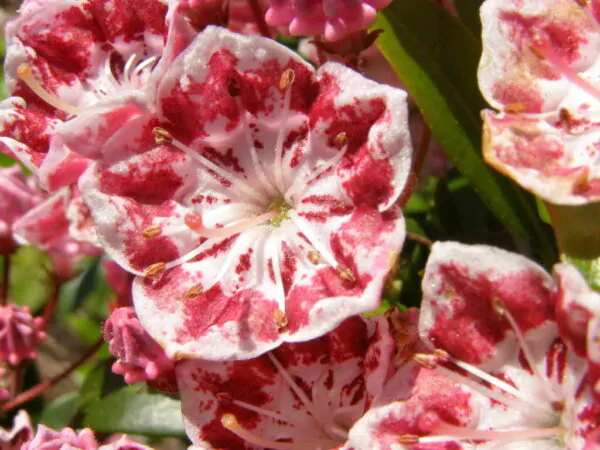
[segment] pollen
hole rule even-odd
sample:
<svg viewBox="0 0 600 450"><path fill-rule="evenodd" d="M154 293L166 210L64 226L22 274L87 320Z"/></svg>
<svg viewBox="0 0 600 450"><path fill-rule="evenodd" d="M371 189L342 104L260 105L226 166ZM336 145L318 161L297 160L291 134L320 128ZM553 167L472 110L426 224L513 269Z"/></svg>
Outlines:
<svg viewBox="0 0 600 450"><path fill-rule="evenodd" d="M315 251L309 251L307 257L310 262L314 265L318 265L321 259L321 258L319 253Z"/></svg>
<svg viewBox="0 0 600 450"><path fill-rule="evenodd" d="M295 72L291 69L286 69L281 76L279 83L279 87L281 90L285 90L291 86L295 80Z"/></svg>
<svg viewBox="0 0 600 450"><path fill-rule="evenodd" d="M162 273L166 270L166 263L162 262L158 262L149 266L145 269L144 274L147 277L153 277L158 275Z"/></svg>
<svg viewBox="0 0 600 450"><path fill-rule="evenodd" d="M162 128L158 127L154 127L152 131L154 135L156 144L160 144L171 143L173 139L172 135L166 130Z"/></svg>
<svg viewBox="0 0 600 450"><path fill-rule="evenodd" d="M356 278L353 272L348 267L344 266L339 266L337 270L337 273L340 278L344 280L349 282L354 283L356 282Z"/></svg>
<svg viewBox="0 0 600 450"><path fill-rule="evenodd" d="M415 445L419 443L420 436L411 434L403 434L405 435L400 435L398 438L398 443L402 445Z"/></svg>
<svg viewBox="0 0 600 450"><path fill-rule="evenodd" d="M204 292L204 288L202 284L196 284L188 289L186 292L185 297L187 299L193 299L197 297Z"/></svg>
<svg viewBox="0 0 600 450"><path fill-rule="evenodd" d="M155 225L147 228L141 232L142 237L147 238L153 238L158 236L162 234L162 229L159 225Z"/></svg>
<svg viewBox="0 0 600 450"><path fill-rule="evenodd" d="M277 326L280 332L282 332L286 330L288 325L288 319L284 312L278 309L274 313L274 319Z"/></svg>
<svg viewBox="0 0 600 450"><path fill-rule="evenodd" d="M343 148L348 142L348 136L346 132L341 132L336 135L333 140L333 143L336 148Z"/></svg>
<svg viewBox="0 0 600 450"><path fill-rule="evenodd" d="M289 212L294 208L282 199L278 199L271 202L267 209L267 212L271 212L275 211L278 212L278 215L269 220L269 225L276 227L281 227L282 222L289 219Z"/></svg>

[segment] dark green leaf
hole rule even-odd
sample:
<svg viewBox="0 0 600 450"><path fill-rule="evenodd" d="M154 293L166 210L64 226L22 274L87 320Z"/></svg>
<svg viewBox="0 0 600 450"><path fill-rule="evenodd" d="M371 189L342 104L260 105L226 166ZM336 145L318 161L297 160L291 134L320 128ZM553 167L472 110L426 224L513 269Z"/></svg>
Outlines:
<svg viewBox="0 0 600 450"><path fill-rule="evenodd" d="M68 426L75 415L76 414L79 402L78 395L72 392L63 395L51 401L44 406L39 418L39 422L50 428L57 429L61 429Z"/></svg>
<svg viewBox="0 0 600 450"><path fill-rule="evenodd" d="M180 408L180 402L171 398L162 395L140 392L140 386L132 385L114 392L94 404L89 410L84 420L84 424L99 432L110 433L119 433L139 434L151 436L184 436L185 434Z"/></svg>
<svg viewBox="0 0 600 450"><path fill-rule="evenodd" d="M374 27L385 31L378 39L378 46L399 75L422 112L434 135L452 158L458 169L468 180L486 205L512 234L530 243L548 266L555 261L555 254L551 240L545 232L537 215L533 201L525 196L524 192L485 164L480 156L481 140L481 121L478 113L486 106L479 92L476 77L477 66L481 51L479 42L466 28L433 0L395 1L381 13Z"/></svg>
<svg viewBox="0 0 600 450"><path fill-rule="evenodd" d="M479 9L484 0L454 0L454 5L458 14L465 25L471 32L475 36L479 39L481 39L481 23L479 15Z"/></svg>

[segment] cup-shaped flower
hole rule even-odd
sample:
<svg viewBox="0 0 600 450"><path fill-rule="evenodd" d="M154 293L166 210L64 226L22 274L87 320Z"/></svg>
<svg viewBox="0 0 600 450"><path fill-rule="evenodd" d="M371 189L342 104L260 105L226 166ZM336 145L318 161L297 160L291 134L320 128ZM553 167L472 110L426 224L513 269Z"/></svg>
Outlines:
<svg viewBox="0 0 600 450"><path fill-rule="evenodd" d="M486 161L527 189L551 203L572 205L583 204L600 200L600 130L599 126L600 102L599 62L600 46L600 12L597 1L553 0L539 0L524 2L520 0L486 0L482 6L483 38L484 50L479 69L479 83L486 100L500 112L484 111L484 154Z"/></svg>
<svg viewBox="0 0 600 450"><path fill-rule="evenodd" d="M367 319L359 317L349 318L333 331L318 339L309 342L285 344L270 352L255 359L245 361L217 362L198 360L187 360L179 362L176 369L187 433L192 442L202 448L253 449L329 449L345 443L353 425L373 403L386 394L386 384L392 380L402 380L402 384L394 384L393 393L396 399L408 395L408 389L415 373L416 364L398 378L395 363L396 348L385 317Z"/></svg>
<svg viewBox="0 0 600 450"><path fill-rule="evenodd" d="M38 425L37 431L32 440L23 445L22 450L37 450L41 449L48 450L60 450L64 449L75 450L97 450L98 446L93 431L87 428L77 432L70 428L65 428L59 431L53 430L42 425Z"/></svg>
<svg viewBox="0 0 600 450"><path fill-rule="evenodd" d="M0 447L3 450L22 450L23 445L33 437L34 432L31 423L31 419L25 410L21 410L13 417L13 425L11 429L7 430L0 427Z"/></svg>
<svg viewBox="0 0 600 450"><path fill-rule="evenodd" d="M168 358L158 343L152 339L142 327L138 320L132 307L124 307L113 310L104 327L104 336L109 345L109 350L117 360L112 367L114 373L122 375L127 383L134 383L142 381L155 380L162 376L168 378L174 369L172 361Z"/></svg>
<svg viewBox="0 0 600 450"><path fill-rule="evenodd" d="M102 157L79 183L95 221L101 244L114 260L138 276L133 287L134 304L141 323L172 357L199 356L210 359L252 358L288 341L300 341L322 336L350 316L375 309L379 304L383 282L404 240L404 221L395 203L405 183L410 165L411 147L407 124L405 92L375 83L336 63L326 64L317 71L285 47L264 38L242 36L220 28L208 27L171 65L159 87L158 104L159 116L132 117L104 148ZM85 134L89 129L73 120L72 125Z"/></svg>
<svg viewBox="0 0 600 450"><path fill-rule="evenodd" d="M586 343L593 337L593 325L600 315L600 295L591 291L575 268L565 264L555 266L553 277L536 264L519 255L486 246L470 246L450 242L434 244L423 278L423 300L419 324L420 334L429 351L417 353L413 359L423 365L410 398L370 411L354 428L349 441L352 448L370 448L379 450L395 448L440 448L565 449L578 450L597 442L594 433L600 424L600 403L598 399L597 382L590 372L593 349Z"/></svg>

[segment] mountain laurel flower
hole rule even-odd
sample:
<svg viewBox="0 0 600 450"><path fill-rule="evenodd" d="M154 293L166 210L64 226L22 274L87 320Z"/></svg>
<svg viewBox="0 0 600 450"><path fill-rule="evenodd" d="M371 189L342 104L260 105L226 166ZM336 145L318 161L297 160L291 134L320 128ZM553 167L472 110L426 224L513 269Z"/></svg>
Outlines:
<svg viewBox="0 0 600 450"><path fill-rule="evenodd" d="M353 425L372 405L391 394L397 399L407 394L416 364L406 371L396 369L396 347L386 318L382 316L366 319L356 316L346 320L333 331L316 340L300 343L287 343L253 360L222 362L189 359L178 363L176 371L182 400L182 409L188 437L199 448L254 449L332 449L344 444Z"/></svg>
<svg viewBox="0 0 600 450"><path fill-rule="evenodd" d="M68 449L71 450L97 450L98 446L93 431L87 428L77 432L70 428L65 428L59 431L53 430L42 425L38 425L37 431L32 440L23 445L22 450L37 450L41 449L56 450Z"/></svg>
<svg viewBox="0 0 600 450"><path fill-rule="evenodd" d="M385 277L393 265L404 240L404 219L395 204L407 180L412 151L408 129L405 92L370 81L338 63L325 64L317 72L288 48L264 38L243 36L218 27L208 27L173 61L158 88L157 115L131 116L104 147L102 156L79 182L94 219L102 247L122 267L138 275L132 290L138 320L173 358L193 356L219 360L253 358L287 341L302 341L322 336L350 316L377 309ZM72 126L90 137L94 130L72 120ZM111 121L98 116L99 127L111 126ZM129 110L130 104L124 99L117 112Z"/></svg>
<svg viewBox="0 0 600 450"><path fill-rule="evenodd" d="M13 304L9 304L5 306L0 306L0 360L8 362L11 366L16 366L26 359L35 359L37 356L36 349L39 344L44 338L45 334L42 330L42 318L33 318L28 307L24 306L23 307Z"/></svg>
<svg viewBox="0 0 600 450"><path fill-rule="evenodd" d="M305 35L314 36L321 35L326 41L338 41L354 31L365 30L374 22L378 10L382 9L389 4L392 0L372 0L349 2L339 0L311 0L302 2L287 0L271 0L265 17L268 24L272 26L287 26L291 35Z"/></svg>
<svg viewBox="0 0 600 450"><path fill-rule="evenodd" d="M351 448L380 450L434 446L438 448L569 449L597 448L594 432L600 425L600 405L597 379L592 372L594 329L600 317L600 296L589 289L581 275L573 266L562 264L555 266L553 278L542 268L522 256L487 246L471 246L450 242L434 244L423 277L423 299L419 322L420 334L428 348L412 358L424 367L417 377L410 398L372 410L356 425L350 435Z"/></svg>
<svg viewBox="0 0 600 450"><path fill-rule="evenodd" d="M151 77L160 77L161 69L167 65L169 57L185 46L183 36L190 33L180 16L174 13L169 15L171 28L167 22L167 0L88 0L77 2L66 0L54 0L51 5L35 0L26 0L17 17L6 26L6 40L7 50L5 68L7 90L12 96L0 105L0 141L3 152L21 161L38 176L44 188L53 191L63 186L75 183L89 163L86 157L71 151L72 145L83 146L83 142L71 142L68 133L62 133L65 122L79 115L85 115L88 108L100 100L127 94L135 95L140 106L153 96ZM166 40L168 30L171 41ZM95 147L87 153L99 150Z"/></svg>
<svg viewBox="0 0 600 450"><path fill-rule="evenodd" d="M21 410L13 417L13 425L11 429L7 430L0 427L0 447L3 450L22 450L24 444L32 439L34 433L30 418L25 410Z"/></svg>
<svg viewBox="0 0 600 450"><path fill-rule="evenodd" d="M487 162L530 191L551 203L569 205L579 205L600 200L600 154L598 120L600 108L600 92L598 56L600 52L600 11L597 1L555 0L538 0L525 2L520 0L487 0L482 4L481 13L483 25L483 53L479 70L479 85L488 102L498 111L484 111L484 155Z"/></svg>
<svg viewBox="0 0 600 450"><path fill-rule="evenodd" d="M142 327L138 320L132 307L124 307L113 310L104 327L104 338L109 344L109 350L117 360L112 367L114 373L122 375L127 383L134 383L142 381L155 380L162 376L168 376L174 369L172 361L168 358L159 344L154 341Z"/></svg>

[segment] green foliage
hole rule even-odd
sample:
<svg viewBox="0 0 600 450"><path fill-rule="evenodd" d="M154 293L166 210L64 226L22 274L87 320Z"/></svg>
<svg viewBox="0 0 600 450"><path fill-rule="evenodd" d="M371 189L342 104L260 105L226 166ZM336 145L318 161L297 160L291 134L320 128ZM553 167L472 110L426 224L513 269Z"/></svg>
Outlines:
<svg viewBox="0 0 600 450"><path fill-rule="evenodd" d="M517 187L485 164L480 155L481 141L481 127L480 112L486 105L479 92L476 77L477 64L481 53L480 44L467 27L453 17L433 0L420 0L419 2L407 1L392 2L380 15L374 27L385 30L377 41L382 52L396 71L422 112L433 133L486 205L512 234L529 243L548 266L556 260L552 243L536 213L534 202Z"/></svg>

